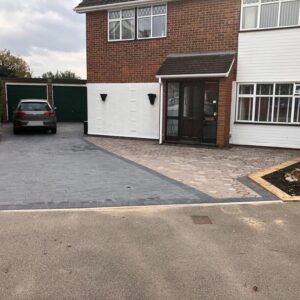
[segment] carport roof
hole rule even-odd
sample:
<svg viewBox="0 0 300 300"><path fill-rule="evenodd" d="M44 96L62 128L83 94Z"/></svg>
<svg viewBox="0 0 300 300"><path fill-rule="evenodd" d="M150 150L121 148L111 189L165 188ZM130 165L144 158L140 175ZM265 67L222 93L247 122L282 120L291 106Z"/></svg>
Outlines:
<svg viewBox="0 0 300 300"><path fill-rule="evenodd" d="M168 56L161 66L157 74L157 78L178 78L182 77L184 78L188 77L192 78L203 77L228 77L234 62L236 53L232 51L226 51L224 52L204 52L200 53L180 54L172 54Z"/></svg>

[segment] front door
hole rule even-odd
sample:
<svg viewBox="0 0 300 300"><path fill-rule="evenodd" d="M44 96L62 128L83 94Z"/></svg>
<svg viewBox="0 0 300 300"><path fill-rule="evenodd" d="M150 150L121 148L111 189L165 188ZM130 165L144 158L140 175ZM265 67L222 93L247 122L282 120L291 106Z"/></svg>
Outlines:
<svg viewBox="0 0 300 300"><path fill-rule="evenodd" d="M203 88L203 82L184 82L181 86L181 110L180 135L182 139L197 140L202 140L203 122L203 108L204 110L203 101L203 95L204 97Z"/></svg>
<svg viewBox="0 0 300 300"><path fill-rule="evenodd" d="M183 81L181 82L169 82L167 86L167 100L166 139L170 141L174 140L189 141L214 144L216 143L217 125L217 112L218 96L219 82L199 81Z"/></svg>

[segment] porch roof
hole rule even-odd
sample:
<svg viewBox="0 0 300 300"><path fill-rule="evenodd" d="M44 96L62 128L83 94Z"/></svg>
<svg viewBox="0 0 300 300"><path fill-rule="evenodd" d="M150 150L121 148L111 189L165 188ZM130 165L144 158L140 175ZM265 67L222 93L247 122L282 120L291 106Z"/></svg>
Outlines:
<svg viewBox="0 0 300 300"><path fill-rule="evenodd" d="M172 54L168 56L161 66L158 72L156 77L161 79L166 78L195 78L224 77L228 77L234 63L236 53L232 51L227 51L225 52L204 52L200 53L180 54Z"/></svg>

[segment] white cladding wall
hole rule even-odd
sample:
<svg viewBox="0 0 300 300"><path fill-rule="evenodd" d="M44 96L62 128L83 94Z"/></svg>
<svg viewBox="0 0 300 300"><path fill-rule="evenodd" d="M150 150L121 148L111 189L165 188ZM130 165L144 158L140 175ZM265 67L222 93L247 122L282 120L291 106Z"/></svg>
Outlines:
<svg viewBox="0 0 300 300"><path fill-rule="evenodd" d="M262 31L244 32L239 34L239 46L237 78L237 82L300 82L300 28L294 28L290 29L270 30ZM236 100L236 84L234 82L232 100L231 123L231 144L265 146L276 147L293 148L300 149L300 126L241 124L235 124Z"/></svg>
<svg viewBox="0 0 300 300"><path fill-rule="evenodd" d="M239 34L238 64L237 77L237 81L251 82L268 81L300 81L300 73L299 69L300 63L300 28L291 28L289 29L269 30L263 31L243 32Z"/></svg>
<svg viewBox="0 0 300 300"><path fill-rule="evenodd" d="M235 104L236 94L236 83L233 83L233 87L231 117L231 127L230 136L231 134L230 142L231 144L242 145L267 146L268 147L291 148L300 149L300 126L268 125L246 124L235 124L235 116L236 108Z"/></svg>
<svg viewBox="0 0 300 300"><path fill-rule="evenodd" d="M155 139L159 139L159 97L160 87L158 83L115 83L113 84L88 84L88 133L94 135L101 135L126 137ZM148 96L149 93L157 94L157 97L154 105L150 104ZM107 98L105 102L102 101L100 94L107 94Z"/></svg>

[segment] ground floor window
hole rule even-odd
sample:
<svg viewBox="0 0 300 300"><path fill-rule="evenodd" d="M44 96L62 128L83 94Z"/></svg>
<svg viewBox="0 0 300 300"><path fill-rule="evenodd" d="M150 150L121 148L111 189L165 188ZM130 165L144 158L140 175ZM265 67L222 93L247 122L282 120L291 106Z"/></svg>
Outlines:
<svg viewBox="0 0 300 300"><path fill-rule="evenodd" d="M263 123L300 124L300 84L294 83L240 83L238 86L237 100L236 121L241 122Z"/></svg>

